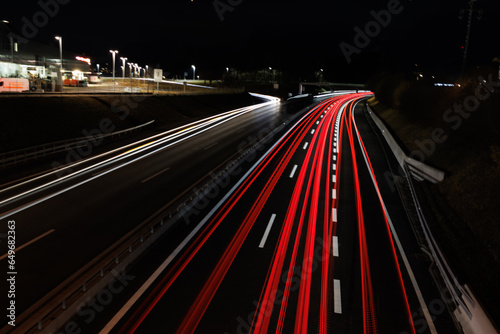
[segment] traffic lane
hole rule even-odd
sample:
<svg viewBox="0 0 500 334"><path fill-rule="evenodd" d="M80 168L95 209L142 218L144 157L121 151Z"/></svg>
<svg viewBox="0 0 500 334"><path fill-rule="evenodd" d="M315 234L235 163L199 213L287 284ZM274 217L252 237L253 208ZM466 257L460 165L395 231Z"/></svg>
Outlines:
<svg viewBox="0 0 500 334"><path fill-rule="evenodd" d="M176 225L174 233L168 233L162 237L161 243L160 241L142 257L141 261L130 268L130 275L137 277L137 282L141 281L137 288L151 275L155 272L156 268L161 265L164 260L169 257L172 251L177 247L179 240L183 240L189 234L190 230L200 222L210 210L214 203L222 198L224 194L220 191L216 190L208 196L208 207L204 198L201 202L201 207L197 204L194 210L195 214L187 216L186 224ZM97 319L89 324L86 320L78 317L75 320L85 332L88 327L90 332L99 332L108 322L119 309L110 305L110 314L105 314L99 313ZM233 186L238 180L232 175L219 181L219 190L226 189ZM259 158L248 154L244 160L243 170L247 169L244 165L253 165ZM127 299L123 299L123 303L131 297L134 291L131 291ZM123 319L127 319L130 317L128 313ZM183 256L181 252L177 257ZM167 269L174 265L175 261ZM116 326L114 333L119 326ZM138 303L133 306L137 307Z"/></svg>
<svg viewBox="0 0 500 334"><path fill-rule="evenodd" d="M405 253L424 299L426 305L429 310L432 321L438 332L446 332L455 326L451 317L445 308L445 301L429 272L429 268L432 264L429 260L428 255L422 251L414 232L406 210L402 202L399 191L396 187L393 175L399 175L399 165L385 139L379 135L378 129L370 117L366 108L360 106L355 111L356 122L368 153L378 182L379 188L392 221ZM412 316L417 333L428 333L430 327L425 318L422 307L419 302L407 271L400 260L404 280L412 312ZM380 152L375 154L372 152Z"/></svg>
<svg viewBox="0 0 500 334"><path fill-rule="evenodd" d="M57 197L57 200L49 201L15 215L18 226L18 233L20 237L27 235L34 229L57 229L50 238L41 240L20 252L25 260L26 267L21 264L23 272L45 272L51 274L38 276L38 286L31 285L29 280L19 279L19 286L22 286L23 296L31 296L30 300L36 300L55 285L54 276L66 277L97 255L109 245L168 201L169 197L174 198L176 190L182 190L183 185L178 180L184 181L185 185L192 184L198 176L203 175L210 170L210 161L215 165L219 159L207 159L213 156L210 150L199 152L194 157L181 144L168 155L155 155L160 163L166 160L181 167L171 169L180 171L187 166L191 166L191 175L179 177L183 173L172 175L173 178L164 180L164 188L158 180L145 185L138 180L147 175L139 176L138 171L145 171L141 166L131 169L123 168L100 178L98 182L88 183L78 188L78 192L71 191ZM221 153L226 156L231 152L223 149ZM25 306L21 297L19 303L21 309ZM75 228L79 222L82 229ZM130 192L135 197L129 197ZM238 147L237 142L232 145ZM83 250L86 255L80 254ZM57 243L52 239L57 238ZM36 263L35 267L29 266ZM175 189L170 185L176 185Z"/></svg>
<svg viewBox="0 0 500 334"><path fill-rule="evenodd" d="M88 248L88 242L93 243L89 258L100 253L99 245L106 242L111 234L119 235L126 233L128 227L133 227L135 222L140 222L150 215L147 211L152 212L157 209L153 201L149 200L146 195L152 192L150 188L140 189L139 181L141 177L134 179L135 173L127 174L124 169L109 175L116 177L106 183L102 182L98 185L100 189L90 189L83 193L83 197L91 200L81 201L80 195L73 192L68 193L58 199L61 209L38 206L30 210L31 216L20 214L15 218L18 222L18 232L20 236L27 234L21 228L21 222L30 222L26 226L29 230L40 227L41 223L48 223L50 228L55 228L56 232L51 239L42 240L36 244L49 252L41 252L36 248L32 248L34 254L29 255L29 247L21 253L27 256L33 261L25 261L26 264L37 264L39 270L50 270L54 272L61 268L78 268L79 264L75 261L73 252L67 252L60 254L59 250L63 249L67 250L72 249ZM112 201L106 200L116 194L124 194L130 192L140 196L143 192L146 199L145 204L139 205L128 197ZM123 208L133 208L141 206L143 211L148 203L150 208L142 215L138 215L139 211L125 212L116 218L114 212L121 212ZM81 216L86 216L83 230L75 229L75 224ZM195 164L203 162L210 153L205 151L205 155L199 154L195 160L190 161ZM133 180L137 187L130 189L123 187L123 180ZM106 203L107 210L93 210L94 204ZM164 204L165 192L159 198L159 205ZM51 240L57 236L63 240L55 244ZM184 151L174 152L175 156L181 158ZM149 184L161 188L160 183L155 182ZM52 264L46 264L48 258L54 258ZM167 184L180 184L167 180ZM52 216L47 216L45 212L52 212ZM189 155L184 153L185 157L183 164ZM121 222L118 224L109 224L109 222ZM24 273L30 268L23 268ZM49 247L57 245L54 250ZM87 184L81 189L86 190ZM44 256L51 253L53 256ZM189 182L189 178L183 177ZM51 265L56 265L52 269Z"/></svg>
<svg viewBox="0 0 500 334"><path fill-rule="evenodd" d="M340 284L340 291L335 292L340 296L335 296L340 302L339 308L335 310L331 317L332 321L330 326L340 333L362 333L363 329L361 281L361 267L358 236L356 207L352 158L346 132L339 130L340 136L338 145L337 164L337 176L336 181L337 197L336 201L337 211L337 222L335 226L334 236L337 237L338 247L338 256L333 259L333 279L337 280Z"/></svg>
<svg viewBox="0 0 500 334"><path fill-rule="evenodd" d="M162 328L169 329L177 328L184 315L189 309L222 252L226 246L250 208L261 193L261 189L268 178L261 174L258 182L254 182L251 188L245 191L244 197L240 199L223 222L184 271L147 317L145 322L139 328L139 332L149 332L154 329ZM230 268L228 273L207 311L209 314L213 309L217 314L204 316L198 330L203 332L203 328L213 331L217 329L231 331L231 319L237 322L241 320L239 315L252 313L252 301L257 301L262 283L258 284L265 276L269 260L263 260L262 254L264 250L258 247L270 220L264 219L259 226L254 225L241 250L242 256L239 252L233 264L236 269ZM287 210L288 202L283 200L283 193L291 193L287 190L286 192L277 192L276 199L266 201L266 207L258 220L266 215L266 210L276 210L278 202L283 212ZM283 182L293 187L293 179L286 174ZM267 249L268 258L273 256L272 242ZM249 245L251 255L245 256L245 245ZM275 164L268 166L269 174L275 169ZM243 295L247 296L248 303L243 303ZM165 313L171 315L168 319L164 318ZM238 265L243 265L243 270L238 270ZM262 279L257 279L255 275L260 275ZM236 274L237 278L233 278L232 272ZM204 321L209 321L205 326ZM261 267L260 271L255 267ZM237 295L237 301L233 300ZM237 307L242 305L243 309ZM253 290L250 285L254 286Z"/></svg>
<svg viewBox="0 0 500 334"><path fill-rule="evenodd" d="M130 176L136 176L142 180L146 180L150 177L165 169L165 165L171 162L175 165L176 158L186 158L188 152L196 152L197 155L201 154L207 157L208 164L212 163L214 159L210 156L212 152L217 159L223 156L219 153L224 153L228 156L242 149L244 145L248 144L249 140L258 137L252 131L267 129L271 129L280 121L279 114L274 114L273 109L268 109L260 112L256 115L251 115L247 114L242 116L241 123L237 120L220 125L220 129L216 127L210 130L210 133L205 133L201 136L195 136L187 141L185 145L182 143L165 148L164 151L123 168L134 168L134 172ZM51 187L46 191L50 194L65 189L68 183L73 184L84 181L90 177L96 177L117 165L112 163L111 165L89 171L86 173ZM182 171L184 166L188 166L192 165L184 162L177 164L178 167L172 166L171 169ZM4 211L12 210L20 204L14 203L9 206L4 206ZM210 170L203 165L204 168L196 168L202 172L197 174L203 175ZM29 231L23 231L28 233L21 233L28 240L30 236ZM211 145L219 142L222 146L222 149ZM157 154L170 154L167 152L172 152L172 156L166 157ZM137 168L137 163L145 164L144 167ZM42 196L42 194L37 193L32 200ZM159 170L154 169L150 174L150 168L154 168L160 166ZM224 138L226 135L231 137L228 139ZM102 177L95 181L100 182ZM123 181L115 183L118 184L124 183ZM183 145L181 150L178 145ZM126 162L135 158L129 158ZM102 176L106 178L109 174Z"/></svg>
<svg viewBox="0 0 500 334"><path fill-rule="evenodd" d="M376 306L376 316L379 330L383 333L395 331L398 333L404 331L411 333L413 328L408 321L409 315L406 296L406 288L401 286L400 277L401 274L399 264L395 262L395 256L392 242L390 234L379 199L372 182L371 177L364 162L361 151L357 145L355 154L358 162L359 170L358 176L361 187L361 196L363 212L365 219L365 230L373 289Z"/></svg>
<svg viewBox="0 0 500 334"><path fill-rule="evenodd" d="M90 172L94 173L98 170L104 170L112 168L116 164L120 164L135 159L139 150L130 150L134 152L120 156L117 154L115 158L108 162L95 165L96 167L86 173L82 172L75 175L74 174L67 178L68 174L73 172L72 168L68 171L54 173L50 176L59 182L49 182L49 186L26 195L21 198L15 199L3 204L4 210L7 211L15 207L24 200L26 202L32 201L53 189L61 186L70 182L75 183L88 177ZM224 125L224 123L230 121L236 117L243 117L247 115L241 113L244 112L248 113L249 108L242 111L232 112L213 118L208 122L185 128L178 132L164 137L171 138L167 142L163 139L159 140L155 139L155 142L162 141L157 144L151 142L147 145L140 143L136 144L140 147L141 154L145 154L149 151L155 151L159 147L168 147L187 138L188 139L204 131L210 131L218 123ZM263 107L255 111L256 115L269 113L269 110L277 111L277 105ZM269 125L263 129L258 133L262 135L262 130L270 129ZM7 189L7 192L18 191L16 188L11 191ZM57 178L64 176L65 180ZM36 184L40 181L36 179ZM3 196L7 196L4 192Z"/></svg>
<svg viewBox="0 0 500 334"><path fill-rule="evenodd" d="M386 217L376 191L362 153L364 153L357 138L356 127L350 110L346 116L347 130L351 130L350 145L354 155L353 163L355 176L360 185L360 193L356 196L358 202L362 207L362 212L357 212L362 214L364 221L358 222L358 231L360 228L360 259L362 263L362 268L365 272L363 277L368 282L362 285L364 290L368 289L369 296L368 303L364 303L365 322L365 326L375 326L383 332L394 330L413 332L413 324L410 318L411 311L408 304L406 292L401 276L401 270Z"/></svg>
<svg viewBox="0 0 500 334"><path fill-rule="evenodd" d="M338 242L338 255L334 261L334 279L339 282L340 291L334 291L335 296L340 302L340 307L334 311L332 327L345 332L362 332L364 326L378 328L382 332L390 332L398 329L411 331L407 320L409 314L406 310L404 296L395 288L399 285L397 268L392 260L393 256L388 240L383 213L358 145L352 145L349 136L349 108L346 108L340 132L338 160L339 175L337 179L338 221L336 225L336 235ZM373 304L369 301L373 297Z"/></svg>
<svg viewBox="0 0 500 334"><path fill-rule="evenodd" d="M99 161L103 161L109 156L118 152L123 152L128 149L129 145L134 145L149 138L156 138L173 134L200 122L200 121L217 117L217 114L212 114L203 119L199 117L187 119L183 122L178 122L165 126L154 128L152 127L145 129L134 135L125 137L108 142L100 140L91 141L88 147L83 147L60 153L47 158L40 158L34 161L23 164L19 166L15 166L5 170L0 179L0 198L7 198L18 193L22 192L56 179L61 175L65 175L70 173L50 173L53 169L71 165L71 171L79 170L92 165Z"/></svg>
<svg viewBox="0 0 500 334"><path fill-rule="evenodd" d="M292 202L291 198L297 181L298 172L292 173L296 165L301 166L306 153L298 152L289 163L265 204L257 219L210 304L197 328L200 333L208 332L213 328L218 332L238 333L248 331L255 319L261 294L266 284L267 275L276 256L278 241L283 235L283 230L286 216ZM293 274L293 281L288 308L292 314L296 312L296 300L298 292L301 273L301 261L289 266L292 249L289 245L287 253L280 255L286 257L285 265L280 275L280 283L276 291L276 299L273 304L267 304L268 310L274 307L272 325L277 321L285 289L286 277L290 270ZM242 221L238 213L248 212L249 208L261 195L259 190L264 184L262 183L248 193L247 200L238 202L238 208L235 208L227 219L232 222ZM289 317L284 328L284 332L293 331L294 323ZM292 235L292 244L297 232L297 220ZM276 165L269 165L270 170L276 169ZM298 207L302 207L303 203L298 203ZM306 236L303 232L301 240ZM307 191L303 188L302 195ZM300 152L303 146L298 146ZM248 209L239 209L244 206Z"/></svg>

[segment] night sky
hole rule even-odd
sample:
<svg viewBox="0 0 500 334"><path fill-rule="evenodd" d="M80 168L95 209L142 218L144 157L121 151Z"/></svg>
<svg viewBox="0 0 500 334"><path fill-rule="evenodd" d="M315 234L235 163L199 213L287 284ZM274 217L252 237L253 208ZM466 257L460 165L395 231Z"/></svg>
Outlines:
<svg viewBox="0 0 500 334"><path fill-rule="evenodd" d="M339 45L343 42L355 47L355 27L365 30L366 25L375 19L370 12L385 10L397 0L379 1L360 0L324 1L315 0L301 1L211 0L135 1L100 1L58 0L61 4L45 26L40 27L35 39L41 42L55 44L54 35L63 35L65 49L91 57L94 63L111 62L110 49L120 50L119 56L124 56L142 66L162 67L168 73L180 75L195 63L199 74L216 78L221 76L227 66L242 70L272 67L302 78L323 68L327 80L363 80L368 74L384 67L409 69L417 63L420 70L430 72L456 73L460 71L465 42L467 15L459 20L460 9L468 7L468 1L400 0L397 14L392 14L389 23L373 33L373 37L354 53L350 54L351 62L347 61ZM498 24L500 20L500 6L497 0L477 0L474 7L483 10L480 21L475 11L472 27L469 54L470 64L489 64L494 57L500 57L500 44L498 36ZM32 22L37 13L43 10L37 1L21 1L2 3L0 19L7 19L21 31L24 17ZM40 0L46 4L56 0ZM214 3L219 4L219 12L215 9Z"/></svg>

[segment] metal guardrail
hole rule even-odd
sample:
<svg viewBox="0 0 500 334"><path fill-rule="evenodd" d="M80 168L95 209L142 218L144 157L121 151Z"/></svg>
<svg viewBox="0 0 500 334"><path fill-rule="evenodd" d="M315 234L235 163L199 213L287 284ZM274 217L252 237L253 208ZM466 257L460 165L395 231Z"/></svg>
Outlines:
<svg viewBox="0 0 500 334"><path fill-rule="evenodd" d="M422 209L416 190L410 177L411 171L408 164L405 164L405 172L420 224L425 237L429 254L433 262L438 269L440 276L452 298L455 308L453 314L461 327L464 334L493 334L498 333L494 326L470 290L467 285L460 284L439 247L432 233Z"/></svg>
<svg viewBox="0 0 500 334"><path fill-rule="evenodd" d="M407 156L393 137L385 125L375 114L367 103L366 105L370 116L379 129L389 145L402 169L407 165L410 167L411 175L416 179L420 181L426 180L435 183L441 182L444 179L445 173L431 166Z"/></svg>
<svg viewBox="0 0 500 334"><path fill-rule="evenodd" d="M213 189L218 186L217 182L219 178L225 177L231 173L238 167L262 145L284 128L286 124L281 124L265 137L248 144L243 152L238 152L215 168L197 183L182 193L166 205L155 214L135 228L86 265L17 317L16 321L18 325L13 328L9 326L0 329L0 333L53 333L67 324L77 312L82 305L113 281L119 273L124 271L127 266L135 260L173 226L178 223L180 219L191 207L195 205Z"/></svg>
<svg viewBox="0 0 500 334"><path fill-rule="evenodd" d="M87 146L91 142L102 140L109 138L119 137L139 130L150 125L156 121L153 120L144 124L131 128L111 133L77 138L68 140L64 140L40 145L18 150L0 154L0 168L11 166L42 158L59 153L65 152Z"/></svg>

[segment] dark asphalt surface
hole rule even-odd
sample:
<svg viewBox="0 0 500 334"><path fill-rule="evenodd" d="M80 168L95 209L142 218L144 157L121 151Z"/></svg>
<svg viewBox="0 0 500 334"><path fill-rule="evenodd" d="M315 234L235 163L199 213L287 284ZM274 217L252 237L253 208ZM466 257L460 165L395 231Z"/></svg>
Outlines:
<svg viewBox="0 0 500 334"><path fill-rule="evenodd" d="M221 163L240 150L263 129L272 129L291 115L283 112L278 104L250 112L143 159L104 175L39 204L3 219L16 220L16 245L22 245L54 228L54 232L21 250L17 254L17 270L20 274L17 278L17 287L19 292L16 299L19 313L47 293L129 231L212 170ZM79 183L118 164L114 163L87 172L38 192L2 207L4 213ZM0 233L6 233L6 224L2 224ZM2 254L6 254L6 249L2 249Z"/></svg>
<svg viewBox="0 0 500 334"><path fill-rule="evenodd" d="M203 287L217 277L213 274L225 253L238 239L238 231L246 222L245 218L254 212L251 208L265 195L264 188L286 159L287 165L260 209L258 215L203 314L196 328L196 333L247 333L251 329L262 292L276 257L277 246L283 235L286 214L292 204L291 196L302 164L311 164L306 158L305 142L311 143L313 135L309 132L320 118L319 112L313 120L303 125L305 135L298 144L298 148L288 162L284 151L294 144L288 142L244 192L200 249L149 312L138 328L137 333L165 332L175 333L205 291ZM399 276L382 207L355 136L355 152L351 152L345 128L342 137L340 174L337 181L338 223L334 225L334 235L338 237L340 256L333 258L327 281L341 280L342 310L340 314L333 312L333 283L328 285L328 332L358 333L363 331L363 310L360 271L360 246L354 185L352 153L357 161L371 277L378 330L382 333L408 333L412 331L406 307L406 300L400 287ZM369 155L385 204L428 307L439 331L454 332L453 324L446 312L437 308L439 296L426 268L429 264L416 242L398 193L391 189L384 176L394 162L387 154L364 114L363 104L359 104L355 111L356 122ZM299 303L301 268L300 256L305 252L306 226L298 242L298 262L292 267L284 267L279 275L278 296L285 290L287 268L293 272L290 292L282 329L284 333L294 332L296 310ZM175 267L179 265L174 264L172 269L166 271L123 318L112 332L125 332L127 327L140 313L140 308L150 306L152 298L159 297L162 285L175 275ZM419 333L430 333L401 254L397 249L397 256L415 330ZM321 282L321 269L313 265L308 332L318 332L319 300L323 292L318 287ZM163 258L169 255L173 246L161 241L149 254L144 262L132 271L134 275L153 271L154 263L159 264ZM268 329L274 333L282 301L277 297ZM318 216L316 248L321 249L323 217ZM275 219L264 247L258 247L273 214ZM295 224L302 209L306 217L312 209L300 201ZM323 179L331 168L330 162L325 156L321 183L328 179ZM183 264L197 243L190 244L179 262ZM284 256L287 262L291 259L292 253L289 248ZM299 166L293 178L289 176L294 165ZM304 197L309 188L303 186L299 196ZM312 172L312 165L308 165L305 175ZM294 225L292 235L296 235L298 228ZM324 194L328 189L322 187L319 193ZM325 209L320 205L318 213ZM323 203L325 195L318 200ZM311 150L319 150L315 145Z"/></svg>
<svg viewBox="0 0 500 334"><path fill-rule="evenodd" d="M245 146L252 139L296 116L284 129L289 129L301 116L310 116L297 126L300 130L279 150L236 201L212 233L206 232L207 240L192 259L183 262L197 245L197 241L188 243L187 247L125 315L112 332L123 332L159 294L162 287L183 263L187 264L138 327L137 333L175 333L194 305L204 301L200 297L211 280L223 277L199 319L196 333L248 333L254 321L262 294L277 260L276 252L283 236L288 212L293 205L297 206L288 247L281 256L286 265L276 273L281 280L277 284L278 294L289 290L282 328L283 333L293 332L296 325L296 312L301 302L302 257L305 253L311 224L305 223L298 239L300 216L310 217L312 199L303 200L313 192L315 164L306 152L321 152L320 141L314 142L312 128L319 132L324 125L316 126L326 113L307 113L320 100L271 106L250 112L154 154L6 218L16 221L17 244L22 244L51 229L56 231L17 253L18 268L19 310L26 308L141 222ZM327 293L326 332L358 333L363 331L363 308L359 230L353 169L353 155L357 162L367 247L374 301L374 312L380 333L411 333L410 325L389 235L382 208L355 134L354 138L355 150L351 152L346 125L341 134L337 182L331 181L333 128L326 130L325 156L316 162L320 171L317 224L315 228L313 269L311 273L307 332L318 332L322 308L319 300ZM419 333L430 333L410 277L415 275L438 332L453 332L453 325L447 312L441 309L438 291L427 270L429 263L417 243L399 196L387 179L387 172L396 170L396 163L385 144L378 138L361 102L355 109L355 119L373 167L383 199L412 269L411 276L406 270L402 256L396 246L398 259L415 330ZM199 213L189 215L189 223L175 225L140 261L127 271L131 278L129 285L101 310L78 315L75 320L84 333L98 332L207 213L214 204L237 182L242 173L230 179ZM316 252L323 249L323 222L333 218L326 203L330 203L338 210L338 218L333 224L331 233L338 237L340 257L329 254L331 263L327 273L322 273L323 257L319 261ZM117 163L93 170L24 199L29 202L103 172ZM228 250L241 241L223 276L213 274ZM332 279L341 281L342 312L334 312L335 295ZM270 320L269 331L274 332L283 303L278 295ZM241 167L244 172L275 142L270 142L253 155ZM273 215L274 222L263 248L258 247ZM258 212L244 236L239 237L248 217ZM305 182L296 195L301 199L296 203L291 197L299 182ZM327 198L331 190L327 184L336 184L336 198ZM327 292L321 289L322 274L328 278ZM269 193L263 191L272 178L276 181ZM304 164L304 180L297 180ZM291 272L292 281L287 287L286 276ZM255 204L264 197L265 201L256 209ZM9 211L20 204L12 203ZM296 254L291 248L296 243ZM296 164L296 172L290 176Z"/></svg>

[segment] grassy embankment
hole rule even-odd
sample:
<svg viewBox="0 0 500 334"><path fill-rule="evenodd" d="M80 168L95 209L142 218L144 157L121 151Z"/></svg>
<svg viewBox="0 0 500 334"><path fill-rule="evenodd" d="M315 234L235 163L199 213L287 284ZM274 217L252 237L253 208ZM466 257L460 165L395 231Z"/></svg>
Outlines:
<svg viewBox="0 0 500 334"><path fill-rule="evenodd" d="M408 153L417 152L429 164L447 172L445 180L438 185L420 184L419 189L424 196L425 207L430 216L433 230L461 281L470 285L493 319L498 325L500 320L500 228L500 87L495 86L499 75L494 73L473 74L461 83L461 87L435 87L429 84L411 82L396 76L376 82L372 87L378 100L373 107L406 148ZM480 83L479 75L491 84ZM495 88L495 92L488 92L487 88Z"/></svg>

